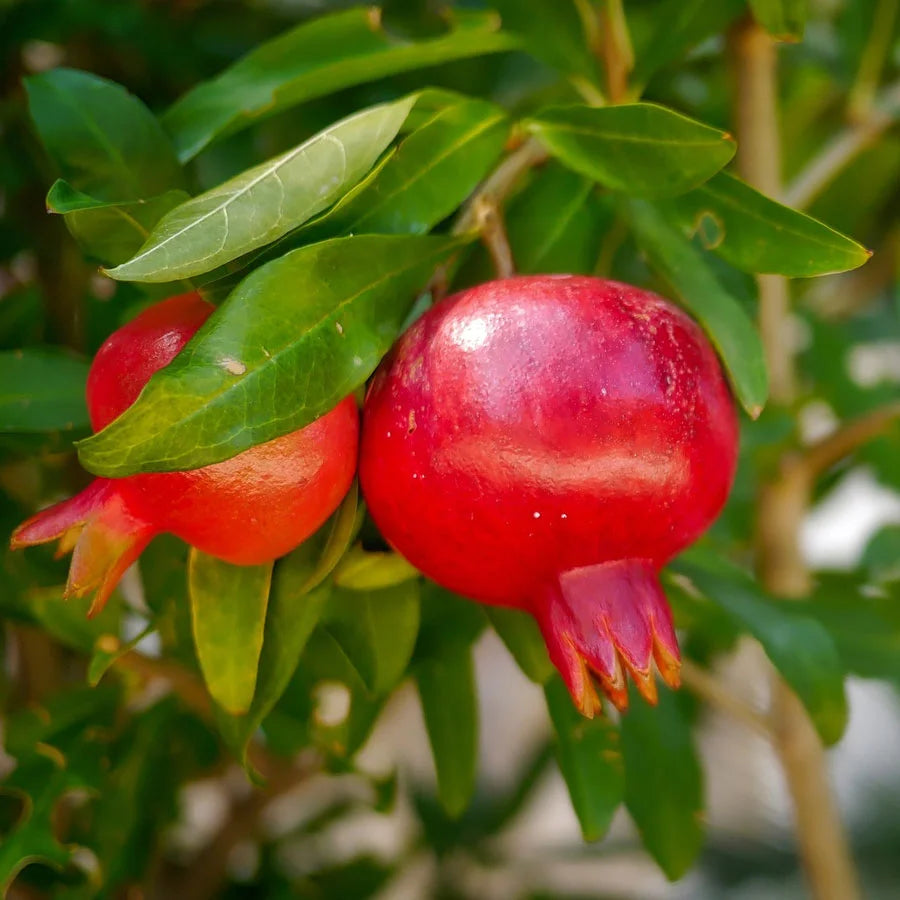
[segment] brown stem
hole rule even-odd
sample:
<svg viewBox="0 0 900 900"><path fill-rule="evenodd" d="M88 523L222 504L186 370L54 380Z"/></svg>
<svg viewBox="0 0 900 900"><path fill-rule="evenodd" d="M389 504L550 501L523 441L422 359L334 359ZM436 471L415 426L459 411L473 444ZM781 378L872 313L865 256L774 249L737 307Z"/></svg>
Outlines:
<svg viewBox="0 0 900 900"><path fill-rule="evenodd" d="M600 13L601 21L602 57L606 78L607 93L610 103L615 104L625 102L628 97L628 77L634 62L633 53L625 16L621 0L605 0Z"/></svg>
<svg viewBox="0 0 900 900"><path fill-rule="evenodd" d="M885 90L868 110L865 116L852 124L826 143L819 152L803 169L784 192L784 201L789 205L800 208L808 207L845 166L880 137L882 133L897 121L900 102L900 81Z"/></svg>
<svg viewBox="0 0 900 900"><path fill-rule="evenodd" d="M512 253L502 216L494 198L489 196L481 196L477 202L476 206L477 226L482 240L490 255L497 278L507 278L515 275L515 267Z"/></svg>
<svg viewBox="0 0 900 900"><path fill-rule="evenodd" d="M765 737L772 738L773 732L767 717L762 714L741 698L730 691L714 676L688 659L683 659L680 672L683 684L701 699L723 711Z"/></svg>
<svg viewBox="0 0 900 900"><path fill-rule="evenodd" d="M842 425L835 431L819 441L806 447L795 463L803 468L808 478L813 479L873 439L881 435L900 419L900 401L873 410Z"/></svg>
<svg viewBox="0 0 900 900"><path fill-rule="evenodd" d="M786 683L773 671L773 697L771 713L775 749L779 754L793 801L800 852L814 896L819 900L858 900L860 893L854 868L829 782L824 749L804 708ZM736 67L737 121L740 172L748 182L776 199L780 193L780 141L777 104L777 60L775 47L769 35L747 17L731 34L731 48ZM800 528L808 505L811 481L804 468L784 462L773 480L761 487L757 504L757 565L761 582L773 593L788 597L802 597L810 592L810 578L799 545ZM790 339L789 289L786 280L777 276L759 277L760 326L770 369L773 401L787 406L795 400L794 352Z"/></svg>

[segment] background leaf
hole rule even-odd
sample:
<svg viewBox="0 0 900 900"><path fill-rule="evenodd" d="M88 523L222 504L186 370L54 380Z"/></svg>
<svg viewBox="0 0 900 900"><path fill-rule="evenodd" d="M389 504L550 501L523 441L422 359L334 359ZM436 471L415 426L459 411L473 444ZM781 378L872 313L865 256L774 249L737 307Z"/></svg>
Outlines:
<svg viewBox="0 0 900 900"><path fill-rule="evenodd" d="M331 204L367 172L400 129L414 102L412 97L394 103L375 106L343 119L288 152L254 167L173 209L161 219L136 255L107 273L120 280L164 282L206 273L250 251L274 241Z"/></svg>
<svg viewBox="0 0 900 900"><path fill-rule="evenodd" d="M87 362L63 351L47 349L25 349L0 352L0 432L34 432L82 429L90 426L85 399L85 386L89 366Z"/></svg>
<svg viewBox="0 0 900 900"><path fill-rule="evenodd" d="M613 815L624 797L624 776L618 729L603 715L588 720L575 709L568 691L559 677L555 676L545 684L545 694L556 737L557 758L585 839L592 842L599 839L608 831Z"/></svg>
<svg viewBox="0 0 900 900"><path fill-rule="evenodd" d="M535 683L545 684L556 672L547 652L546 646L537 623L531 615L517 610L498 607L489 607L485 610L493 627L510 652L525 675Z"/></svg>
<svg viewBox="0 0 900 900"><path fill-rule="evenodd" d="M31 115L44 146L63 177L76 189L103 200L116 202L151 197L182 186L183 177L172 147L161 126L143 103L119 85L95 75L73 69L59 68L28 77L25 82Z"/></svg>
<svg viewBox="0 0 900 900"><path fill-rule="evenodd" d="M821 624L804 613L804 604L790 601L776 602L765 596L753 580L737 567L722 560L713 560L704 554L693 552L674 563L674 571L687 576L703 595L727 613L739 628L745 629L760 642L769 658L806 707L817 730L826 744L833 744L843 733L847 720L847 707L843 684L844 670L833 641Z"/></svg>
<svg viewBox="0 0 900 900"><path fill-rule="evenodd" d="M79 445L79 456L88 470L109 475L122 475L140 471L189 469L228 458L253 445L309 424L366 381L395 339L416 295L438 264L463 243L458 239L427 236L384 236L362 235L323 242L299 249L252 272L170 365L154 375L135 403L108 428ZM230 360L245 368L243 374L235 375Z"/></svg>
<svg viewBox="0 0 900 900"><path fill-rule="evenodd" d="M216 138L246 126L255 120L283 110L299 103L391 74L436 65L443 62L516 48L516 40L500 31L497 14L453 11L452 27L446 34L418 42L402 41L388 35L370 9L358 8L321 17L302 24L257 48L215 78L194 88L169 109L163 120L176 145L181 159L190 159Z"/></svg>
<svg viewBox="0 0 900 900"><path fill-rule="evenodd" d="M741 306L722 286L706 265L700 253L674 229L666 223L661 214L647 202L632 200L622 204L638 243L647 255L651 264L672 286L688 310L700 320L718 351L729 374L739 400L750 415L755 418L761 411L768 393L768 380L763 347L755 328Z"/></svg>
<svg viewBox="0 0 900 900"><path fill-rule="evenodd" d="M246 712L250 707L254 694L272 576L272 563L256 566L235 566L191 548L188 566L189 588L195 644L203 676L213 699L228 712L235 714Z"/></svg>
<svg viewBox="0 0 900 900"><path fill-rule="evenodd" d="M670 880L677 880L685 874L698 856L704 842L702 773L692 742L689 724L680 705L678 695L662 689L656 708L646 704L632 686L629 709L622 717L621 730L622 748L625 764L625 803L640 833L645 846Z"/></svg>
<svg viewBox="0 0 900 900"><path fill-rule="evenodd" d="M790 277L808 277L845 271L863 265L871 255L865 248L819 221L768 198L734 176L721 172L703 185L673 201L670 208L689 235L698 234L706 245L738 268L751 273L763 272L780 274Z"/></svg>
<svg viewBox="0 0 900 900"><path fill-rule="evenodd" d="M598 108L586 106L569 106L544 110L525 124L552 153L572 169L612 189L634 194L677 195L701 184L722 168L734 154L736 144L729 135L661 106L647 102Z"/></svg>
<svg viewBox="0 0 900 900"><path fill-rule="evenodd" d="M775 36L782 39L798 40L802 37L806 20L809 12L809 0L749 0L749 4L757 21L768 31Z"/></svg>

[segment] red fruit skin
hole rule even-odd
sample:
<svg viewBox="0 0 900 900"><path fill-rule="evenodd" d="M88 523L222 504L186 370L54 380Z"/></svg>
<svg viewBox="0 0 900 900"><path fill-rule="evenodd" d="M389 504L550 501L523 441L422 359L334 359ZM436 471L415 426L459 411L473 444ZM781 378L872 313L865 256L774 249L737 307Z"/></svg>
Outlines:
<svg viewBox="0 0 900 900"><path fill-rule="evenodd" d="M632 671L651 700L650 653L670 680L677 681L677 645L655 572L710 525L726 500L736 467L738 430L734 405L717 359L701 329L679 309L657 295L623 284L578 276L530 276L490 282L444 300L426 314L402 337L375 377L365 403L360 478L370 512L386 539L426 575L448 588L483 603L520 607L537 615L552 655L585 713L597 708L584 668L592 668L616 703L625 704L621 664ZM562 575L591 567L595 599ZM632 598L643 619L629 630L624 599ZM627 635L640 633L634 648L630 665Z"/></svg>
<svg viewBox="0 0 900 900"><path fill-rule="evenodd" d="M192 471L139 475L120 480L119 490L133 512L207 553L239 565L261 564L287 553L318 528L346 494L355 473L358 441L358 412L350 396L331 411L304 428L252 448L228 460ZM196 294L186 294L156 304L112 335L103 345L93 361L87 384L87 404L94 431L102 429L132 404L151 375L171 361L215 308Z"/></svg>
<svg viewBox="0 0 900 900"><path fill-rule="evenodd" d="M157 533L170 532L206 553L238 565L262 564L289 552L322 525L348 491L355 472L358 449L358 414L353 397L347 397L327 414L302 429L250 449L226 461L191 471L137 475L119 479L97 479L79 495L37 514L14 531L11 543L14 548L59 539L61 553L74 548L66 594L78 596L97 591L91 613L99 611L125 570ZM171 362L215 308L193 292L173 297L147 309L108 338L93 361L87 381L87 405L94 430L102 429L132 404L153 373Z"/></svg>

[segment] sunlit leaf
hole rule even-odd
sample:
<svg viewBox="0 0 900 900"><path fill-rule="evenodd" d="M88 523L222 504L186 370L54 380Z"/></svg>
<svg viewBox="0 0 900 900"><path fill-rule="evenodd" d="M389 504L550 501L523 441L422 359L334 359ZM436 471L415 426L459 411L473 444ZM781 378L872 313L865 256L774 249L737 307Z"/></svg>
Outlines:
<svg viewBox="0 0 900 900"><path fill-rule="evenodd" d="M368 552L357 546L345 555L334 571L334 583L339 587L357 590L377 589L394 585L419 576L419 571L398 554L389 552Z"/></svg>
<svg viewBox="0 0 900 900"><path fill-rule="evenodd" d="M129 281L166 282L209 272L241 255L272 242L327 207L357 182L371 167L398 132L416 98L412 97L394 103L377 105L342 120L289 151L248 170L173 209L157 223L146 242L132 258L107 272L112 278Z"/></svg>

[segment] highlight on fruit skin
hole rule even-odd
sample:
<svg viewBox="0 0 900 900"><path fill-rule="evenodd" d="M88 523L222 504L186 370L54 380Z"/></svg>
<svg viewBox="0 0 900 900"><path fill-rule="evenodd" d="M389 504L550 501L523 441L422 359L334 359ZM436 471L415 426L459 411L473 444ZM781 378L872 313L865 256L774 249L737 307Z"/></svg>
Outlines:
<svg viewBox="0 0 900 900"><path fill-rule="evenodd" d="M725 504L736 467L738 443L737 412L717 357L700 327L675 305L653 293L616 282L577 276L526 276L489 282L444 299L417 321L397 343L376 374L364 404L360 480L369 511L387 541L423 573L449 589L478 602L522 609L536 618L552 659L579 709L589 717L600 709L600 690L619 710L628 706L627 675L648 701L656 701L655 671L671 688L679 685L680 656L671 614L657 576L662 566L704 532Z"/></svg>
<svg viewBox="0 0 900 900"><path fill-rule="evenodd" d="M306 427L247 450L230 459L191 471L136 475L115 479L97 478L80 493L36 514L16 529L10 541L13 549L59 540L58 556L73 551L65 597L94 595L89 616L100 611L124 573L156 534L169 531L202 551L237 565L263 564L289 552L319 528L340 503L355 477L358 449L358 413L353 397L347 397L329 412ZM86 397L92 428L99 431L130 406L154 372L170 363L215 309L194 292L156 303L110 336L96 355L88 375Z"/></svg>

